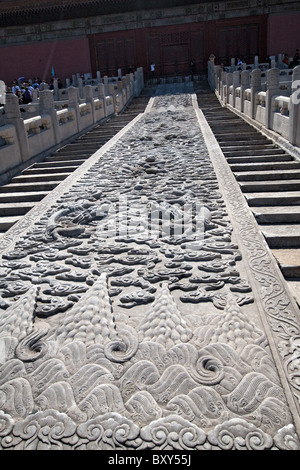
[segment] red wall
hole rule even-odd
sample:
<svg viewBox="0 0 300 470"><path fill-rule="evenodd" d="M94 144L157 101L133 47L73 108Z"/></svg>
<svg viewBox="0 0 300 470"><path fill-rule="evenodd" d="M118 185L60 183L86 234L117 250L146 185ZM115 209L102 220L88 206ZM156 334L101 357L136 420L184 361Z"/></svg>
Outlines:
<svg viewBox="0 0 300 470"><path fill-rule="evenodd" d="M147 28L138 28L134 30L121 31L92 35L90 36L91 56L93 73L100 69L102 75L112 76L117 74L118 68L121 68L123 73L127 73L130 68L134 69L141 66L144 68L145 76L150 75L150 62L156 63L156 76L165 76L175 74L189 73L191 59L195 58L197 62L199 69L203 70L204 56L203 23L193 24Z"/></svg>
<svg viewBox="0 0 300 470"><path fill-rule="evenodd" d="M0 47L0 80L3 80L8 86L16 78L23 76L29 79L34 77L38 77L50 82L52 67L54 68L55 75L63 80L77 73L87 73L91 72L91 65L88 38L78 38L80 39L63 40L44 43L38 43L27 45L4 47Z"/></svg>
<svg viewBox="0 0 300 470"><path fill-rule="evenodd" d="M255 55L259 55L260 59L264 61L266 56L266 41L267 19L265 15L231 19L155 27L143 28L97 34L89 36L90 44L92 68L93 74L99 69L102 75L116 75L119 66L125 73L131 65L135 67L143 66L146 77L150 75L149 66L152 61L156 64L156 76L180 75L190 73L190 64L192 59L196 59L196 73L206 70L208 58L213 53L216 57L216 63L230 64L230 58L244 55L248 60L253 61Z"/></svg>
<svg viewBox="0 0 300 470"><path fill-rule="evenodd" d="M276 56L280 53L286 53L293 58L296 48L300 49L300 11L290 14L270 14L268 21L268 55L274 55Z"/></svg>
<svg viewBox="0 0 300 470"><path fill-rule="evenodd" d="M208 58L211 53L215 54L217 62L227 63L233 57L242 54L252 60L257 53L262 61L266 55L275 55L286 52L293 57L296 48L300 48L300 11L294 13L265 15L241 18L236 18L179 25L143 28L99 34L73 39L0 47L0 79L9 85L13 79L23 76L30 78L37 76L50 82L52 66L57 77L63 80L77 73L81 74L91 72L95 75L96 71L100 70L102 74L115 75L119 66L126 73L129 66L138 67L143 65L146 77L149 73L149 63L155 60L157 75L171 75L175 73L189 73L189 65L192 58L196 59L198 70L205 70Z"/></svg>

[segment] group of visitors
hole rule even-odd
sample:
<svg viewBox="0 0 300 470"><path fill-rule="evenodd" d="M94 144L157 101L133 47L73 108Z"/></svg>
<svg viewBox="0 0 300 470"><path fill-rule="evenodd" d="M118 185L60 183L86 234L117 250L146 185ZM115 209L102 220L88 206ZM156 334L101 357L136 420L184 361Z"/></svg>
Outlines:
<svg viewBox="0 0 300 470"><path fill-rule="evenodd" d="M296 49L296 51L293 58L291 59L287 53L283 55L285 56L284 57L282 61L285 67L286 68L290 68L290 69L294 68L299 65L300 65L300 60L299 49Z"/></svg>
<svg viewBox="0 0 300 470"><path fill-rule="evenodd" d="M24 77L20 77L19 79L15 79L10 87L8 87L7 92L15 94L18 98L20 104L22 105L31 103L33 99L33 94L34 90L40 91L49 89L52 90L54 89L54 79L51 79L51 83L48 83L44 80L39 79L39 77L35 77L29 80ZM63 87L62 83L60 79L58 79L58 89Z"/></svg>
<svg viewBox="0 0 300 470"><path fill-rule="evenodd" d="M299 49L296 49L294 56L292 58L286 53L283 58L282 61L284 65L285 68L289 68L292 69L297 66L300 65L300 60ZM264 71L271 67L271 60L270 56L266 56L266 64L262 64L258 67L263 71ZM235 61L235 65L239 67L238 70L242 70L242 65L247 62L245 58L243 57L238 57Z"/></svg>

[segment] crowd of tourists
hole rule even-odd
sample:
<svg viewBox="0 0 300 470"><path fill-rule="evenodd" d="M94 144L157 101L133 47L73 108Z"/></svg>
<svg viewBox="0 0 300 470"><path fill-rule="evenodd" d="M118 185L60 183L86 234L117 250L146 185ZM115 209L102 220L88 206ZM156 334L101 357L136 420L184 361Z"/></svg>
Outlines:
<svg viewBox="0 0 300 470"><path fill-rule="evenodd" d="M7 93L11 93L15 94L18 98L20 105L29 104L33 99L33 94L34 90L41 91L47 89L54 90L54 78L51 79L50 83L48 83L44 80L39 79L39 77L35 77L29 80L24 77L19 78L14 80L11 86L7 86ZM292 58L287 55L289 54L284 54L282 61L284 68L292 69L298 65L300 65L300 58L299 49L295 49L297 50ZM235 59L235 63L238 68L238 70L242 70L242 64L247 62L244 57L239 57ZM266 57L266 64L261 64L260 67L262 71L271 66L271 61L270 57ZM64 86L59 78L57 80L58 88L62 88ZM155 69L155 64L151 63L151 69L153 76ZM196 67L193 60L190 67ZM226 72L227 68L222 64L221 65Z"/></svg>
<svg viewBox="0 0 300 470"><path fill-rule="evenodd" d="M290 58L288 54L284 54L284 57L282 61L285 67L285 68L289 68L292 69L299 65L300 65L300 60L299 49L296 49L296 51L293 57L294 58Z"/></svg>
<svg viewBox="0 0 300 470"><path fill-rule="evenodd" d="M40 91L49 89L52 90L54 89L54 79L51 79L51 83L47 83L45 80L40 80L39 77L35 77L32 79L27 79L24 77L20 77L19 79L15 79L12 83L12 85L7 87L7 92L15 94L18 98L20 104L29 104L33 99L33 94L34 90ZM58 88L62 88L62 83L60 79L58 79Z"/></svg>
<svg viewBox="0 0 300 470"><path fill-rule="evenodd" d="M289 56L288 53L282 54L282 64L279 68L287 69L291 69L290 75L293 69L300 64L300 56L299 49L296 49L295 53L293 57ZM243 64L246 64L246 70L250 70L252 69L251 65L247 65L248 63L247 59L242 56L235 58L234 64L239 71L243 70ZM259 69L263 72L265 72L272 67L272 61L270 56L266 56L265 63L259 64ZM225 65L221 62L221 68L226 72L230 72L230 66Z"/></svg>

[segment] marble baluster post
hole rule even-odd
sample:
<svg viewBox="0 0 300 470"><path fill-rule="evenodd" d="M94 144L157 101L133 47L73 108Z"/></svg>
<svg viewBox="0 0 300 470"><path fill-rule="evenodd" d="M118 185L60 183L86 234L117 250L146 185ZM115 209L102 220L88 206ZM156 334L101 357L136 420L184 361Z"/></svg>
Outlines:
<svg viewBox="0 0 300 470"><path fill-rule="evenodd" d="M293 71L292 80L292 85L290 101L289 118L290 122L289 127L289 141L291 144L299 146L300 144L300 65L295 67Z"/></svg>
<svg viewBox="0 0 300 470"><path fill-rule="evenodd" d="M229 99L230 101L230 87L232 86L233 80L233 73L227 73L226 80L226 93L225 100L226 98L225 105L230 104Z"/></svg>
<svg viewBox="0 0 300 470"><path fill-rule="evenodd" d="M17 96L13 94L8 93L6 94L5 113L4 118L5 124L12 124L15 126L20 152L21 161L24 162L28 160L30 156L29 153L28 139L24 124L24 120L21 118L21 114L20 110L19 103Z"/></svg>
<svg viewBox="0 0 300 470"><path fill-rule="evenodd" d="M116 113L116 98L115 87L114 83L112 83L108 85L109 93L110 96L112 97L114 105L114 110Z"/></svg>
<svg viewBox="0 0 300 470"><path fill-rule="evenodd" d="M233 106L235 109L236 103L236 88L240 86L240 71L234 71L233 74L232 92L233 96Z"/></svg>
<svg viewBox="0 0 300 470"><path fill-rule="evenodd" d="M267 84L266 97L266 120L265 125L269 130L271 123L272 101L273 97L280 94L280 88L279 90L280 82L280 70L276 68L273 68L267 71L267 79L266 86Z"/></svg>
<svg viewBox="0 0 300 470"><path fill-rule="evenodd" d="M99 83L98 88L98 95L99 99L103 101L104 116L107 116L106 96L105 91L105 87L103 83Z"/></svg>
<svg viewBox="0 0 300 470"><path fill-rule="evenodd" d="M250 85L250 72L247 70L243 70L241 73L241 77L240 96L240 111L243 112L244 112L244 108L245 92L246 89L249 89Z"/></svg>
<svg viewBox="0 0 300 470"><path fill-rule="evenodd" d="M54 105L54 99L53 94L51 90L44 90L40 92L39 105L39 109L40 115L46 114L50 115L56 144L60 142L60 138L59 125L57 117L57 114Z"/></svg>
<svg viewBox="0 0 300 470"><path fill-rule="evenodd" d="M256 94L261 91L261 71L260 69L256 69L252 71L251 76L251 118L255 120L256 108Z"/></svg>
<svg viewBox="0 0 300 470"><path fill-rule="evenodd" d="M81 131L80 130L80 121L79 102L79 91L77 87L69 87L68 89L68 93L69 107L74 109L75 111L76 120L77 126L77 132Z"/></svg>
<svg viewBox="0 0 300 470"><path fill-rule="evenodd" d="M93 94L93 87L90 85L86 85L85 88L86 103L90 103L92 111L93 121L94 124L96 122L96 118L95 105Z"/></svg>

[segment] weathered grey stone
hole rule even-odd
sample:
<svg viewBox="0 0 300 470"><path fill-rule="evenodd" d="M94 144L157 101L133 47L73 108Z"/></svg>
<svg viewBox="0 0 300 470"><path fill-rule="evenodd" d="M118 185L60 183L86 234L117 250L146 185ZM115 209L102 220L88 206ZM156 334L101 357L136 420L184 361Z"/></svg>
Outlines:
<svg viewBox="0 0 300 470"><path fill-rule="evenodd" d="M0 390L1 410L0 449L25 449L30 442L30 449L172 449L177 450L224 449L299 449L298 383L297 379L299 320L268 250L259 235L243 196L190 91L189 85L160 86L146 111L86 162L2 237L1 241Z"/></svg>

